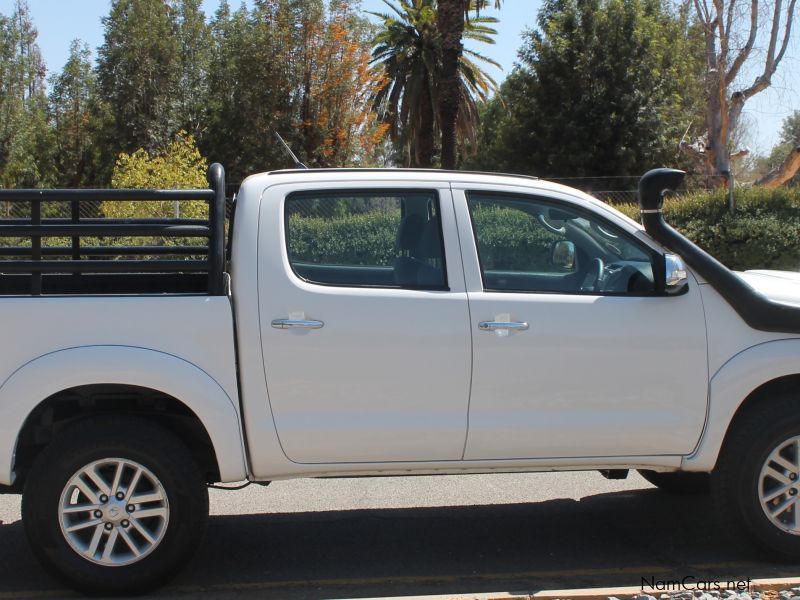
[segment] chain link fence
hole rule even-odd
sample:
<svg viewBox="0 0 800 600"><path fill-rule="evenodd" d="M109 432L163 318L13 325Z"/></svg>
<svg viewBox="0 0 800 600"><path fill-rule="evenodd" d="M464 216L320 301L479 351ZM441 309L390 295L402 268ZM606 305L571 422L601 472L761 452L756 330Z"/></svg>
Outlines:
<svg viewBox="0 0 800 600"><path fill-rule="evenodd" d="M154 212L153 216L168 216L162 213L166 210L170 216L177 218L195 217L196 210L192 204L196 201L170 201L166 207L160 201L158 207L152 206L157 203L147 203ZM31 213L31 202L16 202L0 201L0 220L30 219ZM73 215L71 203L67 201L57 201L53 202L42 202L42 219L71 219ZM81 200L78 207L79 219L95 219L112 215L104 215L103 201L93 201ZM124 218L124 214L112 216ZM130 217L143 216L130 214Z"/></svg>
<svg viewBox="0 0 800 600"><path fill-rule="evenodd" d="M569 177L547 178L547 180L581 190L609 204L636 204L639 176L605 176L603 177ZM722 176L707 176L689 173L680 192L693 192L714 189L727 184L727 179ZM30 219L30 203L20 203L0 202L0 219ZM43 203L42 213L44 218L59 218L68 219L72 217L71 206L64 202L54 202L52 203ZM101 202L81 202L79 209L80 218L84 219L104 217ZM174 215L177 219L185 214L185 207L179 202L175 202L173 209ZM231 195L238 189L238 185L228 183L228 194Z"/></svg>
<svg viewBox="0 0 800 600"><path fill-rule="evenodd" d="M594 197L612 205L623 204L637 204L638 185L640 177L636 176L609 176L602 177L547 178L550 181L578 189L585 192ZM727 184L727 178L723 176L711 176L689 173L682 186L677 193L688 193L714 189Z"/></svg>
<svg viewBox="0 0 800 600"><path fill-rule="evenodd" d="M610 204L617 204L636 203L637 196L638 177L613 176L609 177L581 177L553 178L547 180L583 191L594 197Z"/></svg>
<svg viewBox="0 0 800 600"><path fill-rule="evenodd" d="M548 178L550 181L578 189L612 205L629 204L637 204L638 176L609 176L607 177L582 177ZM207 218L207 208L199 214L196 202L169 202L168 205L160 202L158 207L145 203L138 205L146 211L151 210L150 216L182 218ZM144 214L107 214L103 201L91 201L81 200L77 207L80 220L97 219L107 217L119 219L149 216ZM31 202L10 202L0 201L0 223L12 224L31 219ZM74 221L72 202L42 202L42 219L62 219L66 222ZM682 188L677 193L700 191L718 187L717 183L727 183L727 181L718 182L711 178L695 174L689 174ZM0 238L0 249L7 246L30 247L30 240ZM43 239L43 246L56 246L66 244L64 239ZM238 185L228 184L228 193L231 197L238 188ZM232 211L231 198L226 205L228 221ZM101 241L112 246L115 240L106 239ZM148 244L158 243L158 240L148 240ZM169 245L169 240L163 240L165 244Z"/></svg>

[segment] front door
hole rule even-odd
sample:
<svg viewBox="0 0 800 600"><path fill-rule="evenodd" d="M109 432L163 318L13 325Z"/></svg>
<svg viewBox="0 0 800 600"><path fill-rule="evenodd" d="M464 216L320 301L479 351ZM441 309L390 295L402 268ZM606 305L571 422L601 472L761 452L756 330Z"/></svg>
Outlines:
<svg viewBox="0 0 800 600"><path fill-rule="evenodd" d="M351 463L446 460L461 459L466 435L471 352L468 309L449 189L326 188L324 192L288 186L269 187L262 200L259 235L259 287L262 345L270 405L283 451L290 460L300 463Z"/></svg>
<svg viewBox="0 0 800 600"><path fill-rule="evenodd" d="M469 189L455 192L466 269L474 342L474 366L466 459L559 458L689 454L695 447L705 421L708 377L705 322L700 293L695 280L684 295L669 297L656 292L655 277L657 253L631 232L579 203L548 195L505 194Z"/></svg>

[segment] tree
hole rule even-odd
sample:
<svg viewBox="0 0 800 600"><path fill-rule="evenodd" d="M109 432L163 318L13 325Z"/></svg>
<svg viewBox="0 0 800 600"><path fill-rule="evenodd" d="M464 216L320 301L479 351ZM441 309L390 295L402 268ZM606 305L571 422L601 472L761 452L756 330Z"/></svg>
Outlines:
<svg viewBox="0 0 800 600"><path fill-rule="evenodd" d="M374 39L373 62L383 68L384 78L376 92L373 105L382 120L390 126L391 139L407 151L409 166L432 167L434 160L436 124L436 106L438 50L435 28L436 12L431 0L401 0L399 7L388 4L398 17L386 14L375 14L383 21L382 28Z"/></svg>
<svg viewBox="0 0 800 600"><path fill-rule="evenodd" d="M152 152L168 144L177 130L176 95L179 82L180 56L181 49L175 31L173 12L164 0L113 0L109 15L102 20L105 31L103 45L99 48L97 72L99 91L108 107L110 118L108 139L117 148L103 148L106 155L115 156L120 151L130 152L141 147Z"/></svg>
<svg viewBox="0 0 800 600"><path fill-rule="evenodd" d="M441 86L438 104L438 109L441 126L441 160L443 169L454 169L456 165L456 153L459 113L463 105L463 98L459 91L459 66L464 52L463 41L467 19L472 9L477 13L489 3L485 0L438 0L437 28L440 40L440 69L439 82ZM499 8L503 0L495 0L494 7Z"/></svg>
<svg viewBox="0 0 800 600"><path fill-rule="evenodd" d="M800 110L795 110L792 115L785 118L782 125L780 142L784 143L800 143Z"/></svg>
<svg viewBox="0 0 800 600"><path fill-rule="evenodd" d="M202 153L212 161L224 164L229 180L237 181L247 175L241 171L246 167L240 164L244 155L251 148L242 136L247 131L245 126L248 115L243 115L242 96L248 94L249 90L241 90L239 95L236 87L240 66L243 45L247 42L248 12L244 6L236 13L232 13L227 1L223 0L211 21L211 48L210 65L207 79L208 93L206 125L206 135L202 136L199 141ZM237 31L241 37L241 43L237 43Z"/></svg>
<svg viewBox="0 0 800 600"><path fill-rule="evenodd" d="M49 98L50 121L54 137L55 163L58 174L57 186L62 187L80 187L86 184L89 176L87 171L93 159L90 124L92 116L91 104L95 90L96 79L92 70L89 47L78 40L73 40L70 47L70 55L61 72L50 79L51 91Z"/></svg>
<svg viewBox="0 0 800 600"><path fill-rule="evenodd" d="M436 28L437 12L435 0L401 0L398 6L384 0L395 14L372 13L382 21L380 30L374 39L373 62L383 70L384 78L376 90L373 105L383 121L389 125L392 139L402 148L409 166L433 167L437 136L443 131L439 109L439 98L445 87L442 81L440 38ZM462 110L456 112L456 126L463 139L474 139L478 123L477 101L485 101L496 86L493 80L472 59L496 65L497 63L473 51L461 53L457 79L454 90ZM496 22L495 18L475 17L465 26L463 36L467 39L493 44L492 36L497 32L488 25Z"/></svg>
<svg viewBox="0 0 800 600"><path fill-rule="evenodd" d="M800 133L800 111L795 111L784 120L779 144L774 147L767 161L769 172L756 181L756 185L761 185L771 189L789 182L800 183Z"/></svg>
<svg viewBox="0 0 800 600"><path fill-rule="evenodd" d="M0 16L0 187L35 187L52 184L54 173L51 160L50 143L50 133L47 122L47 100L44 87L46 71L37 42L38 34L32 22L27 2L23 0L16 0L14 11L10 17Z"/></svg>
<svg viewBox="0 0 800 600"><path fill-rule="evenodd" d="M177 64L177 85L175 90L176 112L175 121L180 129L188 132L196 138L201 138L204 132L204 123L207 111L208 89L208 79L211 56L211 30L206 21L206 16L201 8L202 0L170 0L174 22L173 26L178 45Z"/></svg>
<svg viewBox="0 0 800 600"><path fill-rule="evenodd" d="M520 55L520 65L505 82L498 97L484 109L481 153L469 163L476 168L511 171L552 177L579 176L639 175L654 164L674 161L675 149L693 114L700 114L701 92L693 76L702 70L700 41L691 28L687 12L673 13L656 0L548 0L542 7L538 20L540 31L527 31Z"/></svg>
<svg viewBox="0 0 800 600"><path fill-rule="evenodd" d="M298 96L302 87L298 76L301 47L300 42L305 26L296 26L302 22L321 18L322 2L315 0L258 0L250 11L244 4L233 13L226 2L222 2L212 22L212 55L209 79L209 111L208 132L201 144L202 152L213 161L225 164L230 180L239 181L251 173L288 165L285 154L275 140L273 132L278 131L293 148L299 148L302 138L299 121L300 107Z"/></svg>
<svg viewBox="0 0 800 600"><path fill-rule="evenodd" d="M732 147L731 138L738 124L746 101L769 87L788 46L795 12L796 0L772 0L771 6L760 0L693 0L696 17L702 27L705 43L705 60L706 112L704 122L704 136L691 144L685 143L681 146L690 155L701 172L712 177L719 184L723 184L731 170L731 162L744 153ZM746 73L758 73L751 83L743 83Z"/></svg>
<svg viewBox="0 0 800 600"><path fill-rule="evenodd" d="M212 64L209 75L209 109L208 132L201 141L201 150L212 160L225 163L234 182L252 172L292 165L272 133L279 132L303 161L312 166L342 166L350 164L372 164L385 130L369 110L369 96L376 76L369 63L371 33L367 24L358 14L351 0L256 0L250 10L244 5L233 13L224 1L212 21Z"/></svg>
<svg viewBox="0 0 800 600"><path fill-rule="evenodd" d="M329 3L328 18L318 23L304 23L305 38L303 42L301 113L301 130L303 134L303 148L306 160L313 166L344 166L373 163L376 151L384 137L388 126L377 123L375 112L364 109L369 106L370 96L380 77L370 65L371 57L368 44L370 38L368 24L357 15L350 0L336 0Z"/></svg>

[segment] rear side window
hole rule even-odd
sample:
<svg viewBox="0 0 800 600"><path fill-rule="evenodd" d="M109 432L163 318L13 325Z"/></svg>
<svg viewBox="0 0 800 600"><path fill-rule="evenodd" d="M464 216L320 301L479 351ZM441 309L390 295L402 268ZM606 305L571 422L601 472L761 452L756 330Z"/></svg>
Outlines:
<svg viewBox="0 0 800 600"><path fill-rule="evenodd" d="M438 196L432 191L364 191L294 193L285 200L285 222L288 258L295 274L308 282L324 285L427 289L442 289L446 287L445 267Z"/></svg>

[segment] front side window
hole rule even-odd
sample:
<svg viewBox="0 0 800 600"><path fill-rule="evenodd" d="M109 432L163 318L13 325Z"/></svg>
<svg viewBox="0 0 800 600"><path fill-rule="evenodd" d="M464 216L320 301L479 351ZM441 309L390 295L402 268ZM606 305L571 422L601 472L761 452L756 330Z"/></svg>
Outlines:
<svg viewBox="0 0 800 600"><path fill-rule="evenodd" d="M289 195L285 205L285 221L288 257L293 270L301 278L312 283L327 285L431 289L443 289L446 285L445 268L438 197L434 191L350 191L306 192Z"/></svg>
<svg viewBox="0 0 800 600"><path fill-rule="evenodd" d="M655 292L652 253L620 229L593 215L543 198L470 192L468 199L485 289L495 291L582 293L602 295L645 295Z"/></svg>

